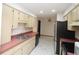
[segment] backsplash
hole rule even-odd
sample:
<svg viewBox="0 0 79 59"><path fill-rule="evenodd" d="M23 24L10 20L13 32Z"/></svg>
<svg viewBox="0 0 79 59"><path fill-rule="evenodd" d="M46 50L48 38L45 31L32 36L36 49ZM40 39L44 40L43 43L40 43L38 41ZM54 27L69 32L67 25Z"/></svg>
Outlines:
<svg viewBox="0 0 79 59"><path fill-rule="evenodd" d="M27 32L32 31L34 30L30 27L25 28L21 27L17 27L19 28L12 29L12 35L16 35L17 34Z"/></svg>

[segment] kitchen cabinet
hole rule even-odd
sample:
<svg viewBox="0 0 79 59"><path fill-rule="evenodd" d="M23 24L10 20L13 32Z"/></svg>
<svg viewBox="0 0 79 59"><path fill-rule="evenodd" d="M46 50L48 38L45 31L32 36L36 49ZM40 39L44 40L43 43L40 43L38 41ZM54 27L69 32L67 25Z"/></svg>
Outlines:
<svg viewBox="0 0 79 59"><path fill-rule="evenodd" d="M19 17L18 21L21 22L23 21L23 15L20 11L19 13Z"/></svg>
<svg viewBox="0 0 79 59"><path fill-rule="evenodd" d="M24 20L27 21L28 21L28 15L26 14L24 14ZM27 23L27 22L26 21L26 23Z"/></svg>
<svg viewBox="0 0 79 59"><path fill-rule="evenodd" d="M79 23L79 6L77 6L77 19Z"/></svg>
<svg viewBox="0 0 79 59"><path fill-rule="evenodd" d="M26 53L26 55L30 54L30 53L33 49L35 46L35 36L31 38L30 37L27 41L27 39L23 42L16 46L1 54L4 55L25 55ZM24 40L24 39L23 38L23 40Z"/></svg>
<svg viewBox="0 0 79 59"><path fill-rule="evenodd" d="M31 23L32 25L31 21L32 23L31 18L31 17L32 16L28 15L28 21L27 19L28 24L27 22L27 27L32 27Z"/></svg>
<svg viewBox="0 0 79 59"><path fill-rule="evenodd" d="M24 14L24 18L22 19L25 19L21 21L21 23L25 23L25 27L31 27L31 23L30 16L28 14Z"/></svg>
<svg viewBox="0 0 79 59"><path fill-rule="evenodd" d="M35 46L35 37L32 37L30 43L29 45L28 43L28 50L27 48L28 53L26 54L30 54L33 49Z"/></svg>
<svg viewBox="0 0 79 59"><path fill-rule="evenodd" d="M37 22L36 17L33 17L32 22L33 26L32 24L33 30L35 32L37 32Z"/></svg>
<svg viewBox="0 0 79 59"><path fill-rule="evenodd" d="M31 41L27 43L25 43L24 47L22 49L23 53L22 51L23 56L25 54L30 54L33 49L35 46L35 37L33 37L29 39L31 40ZM27 45L27 46L26 47L26 45Z"/></svg>
<svg viewBox="0 0 79 59"><path fill-rule="evenodd" d="M67 24L67 29L71 31L74 31L75 30L73 26L72 28L72 24L75 19L76 16L73 16L76 14L74 13L74 15L72 11L68 13L68 14L63 18L68 21ZM75 12L77 11L73 11Z"/></svg>
<svg viewBox="0 0 79 59"><path fill-rule="evenodd" d="M19 23L26 23L25 20L25 16L24 18L25 14L21 12L20 11L19 20L18 19Z"/></svg>
<svg viewBox="0 0 79 59"><path fill-rule="evenodd" d="M72 21L71 19L72 23L71 26L74 27L75 26L79 26L79 7L78 6L72 10Z"/></svg>
<svg viewBox="0 0 79 59"><path fill-rule="evenodd" d="M19 17L19 11L15 9L14 9L13 13L14 11L13 18L12 23L13 21L12 25L13 30L14 29L18 27L18 23Z"/></svg>
<svg viewBox="0 0 79 59"><path fill-rule="evenodd" d="M34 23L35 25L35 22L36 18L34 21L33 17L35 17L28 14L23 13L23 12L16 9L6 4L3 4L2 9L2 19L1 32L1 44L4 44L10 41L11 41L11 35L13 31L12 29L14 29L20 26L25 27L23 26L30 27L35 27ZM20 22L22 25L19 25Z"/></svg>
<svg viewBox="0 0 79 59"><path fill-rule="evenodd" d="M72 10L72 21L75 22L79 21L79 6L78 6Z"/></svg>
<svg viewBox="0 0 79 59"><path fill-rule="evenodd" d="M77 19L77 8L76 8L72 10L72 22L75 22Z"/></svg>
<svg viewBox="0 0 79 59"><path fill-rule="evenodd" d="M71 12L67 15L68 19L67 17L68 21L68 30L72 30L72 28L70 24L72 23L72 13Z"/></svg>
<svg viewBox="0 0 79 59"><path fill-rule="evenodd" d="M13 14L13 8L10 7L4 4L3 3L2 14L2 20L1 33L1 44L7 43L7 42L11 41L11 30L12 26Z"/></svg>
<svg viewBox="0 0 79 59"><path fill-rule="evenodd" d="M68 24L68 30L70 30L75 31L79 29L78 27L79 25L79 5L78 5L74 7L70 12L66 14L64 18L66 19L67 16Z"/></svg>
<svg viewBox="0 0 79 59"><path fill-rule="evenodd" d="M32 27L34 31L35 30L37 30L34 28L37 28L37 22L36 17L30 16L29 15L28 22L27 26L29 27Z"/></svg>

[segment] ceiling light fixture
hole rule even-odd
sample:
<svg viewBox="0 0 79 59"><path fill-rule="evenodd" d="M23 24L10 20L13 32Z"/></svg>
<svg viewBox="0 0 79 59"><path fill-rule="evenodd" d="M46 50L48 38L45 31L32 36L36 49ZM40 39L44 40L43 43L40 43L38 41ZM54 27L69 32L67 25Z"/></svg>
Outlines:
<svg viewBox="0 0 79 59"><path fill-rule="evenodd" d="M50 11L55 12L57 11L53 9L53 10Z"/></svg>
<svg viewBox="0 0 79 59"><path fill-rule="evenodd" d="M41 14L43 14L43 11L40 11Z"/></svg>

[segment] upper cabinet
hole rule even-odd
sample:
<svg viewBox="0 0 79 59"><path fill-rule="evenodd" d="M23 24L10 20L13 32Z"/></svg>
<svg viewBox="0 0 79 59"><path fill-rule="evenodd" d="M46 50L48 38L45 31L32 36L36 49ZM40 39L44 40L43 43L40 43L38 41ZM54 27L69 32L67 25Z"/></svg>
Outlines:
<svg viewBox="0 0 79 59"><path fill-rule="evenodd" d="M33 23L32 22L33 18L32 20L32 16L29 15L27 21L27 25L25 26L30 27L32 27Z"/></svg>
<svg viewBox="0 0 79 59"><path fill-rule="evenodd" d="M26 26L27 28L30 27L34 29L35 27L37 29L34 24L35 24L36 19L34 19L34 16L30 15L25 13L10 6L6 4L3 4L2 9L2 19L1 32L1 44L4 44L10 41L11 41L11 36L13 32L13 30L17 29L18 27L24 29Z"/></svg>
<svg viewBox="0 0 79 59"><path fill-rule="evenodd" d="M24 14L24 22L27 23L28 21L27 22L28 18L28 15L26 14Z"/></svg>
<svg viewBox="0 0 79 59"><path fill-rule="evenodd" d="M73 13L69 13L66 17L65 15L65 19L67 16L68 23L67 21L68 26L67 24L68 28L67 26L68 30L71 30L71 25L69 24L73 22L71 22L72 18L71 20L72 14Z"/></svg>
<svg viewBox="0 0 79 59"><path fill-rule="evenodd" d="M12 23L13 21L12 26L13 29L18 27L18 23L19 17L19 11L15 9L14 9L13 13L14 11L13 18Z"/></svg>
<svg viewBox="0 0 79 59"><path fill-rule="evenodd" d="M77 19L77 8L75 8L71 11L72 13L72 22L75 22Z"/></svg>
<svg viewBox="0 0 79 59"><path fill-rule="evenodd" d="M73 9L69 12L69 13L64 16L64 19L68 20L68 30L74 30L74 32L77 28L78 30L79 24L79 5L78 5Z"/></svg>
<svg viewBox="0 0 79 59"><path fill-rule="evenodd" d="M25 23L24 20L25 20L24 17L24 13L20 12L19 17L19 21L18 19L19 23Z"/></svg>
<svg viewBox="0 0 79 59"><path fill-rule="evenodd" d="M79 23L79 5L77 8L77 19Z"/></svg>

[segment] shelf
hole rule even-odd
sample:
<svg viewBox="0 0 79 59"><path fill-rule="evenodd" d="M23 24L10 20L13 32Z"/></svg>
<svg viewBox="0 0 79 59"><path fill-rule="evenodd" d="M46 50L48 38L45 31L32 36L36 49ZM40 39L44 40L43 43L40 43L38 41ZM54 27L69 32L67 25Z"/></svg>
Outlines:
<svg viewBox="0 0 79 59"><path fill-rule="evenodd" d="M73 23L69 25L74 26L78 27L79 26L79 22L73 22Z"/></svg>

